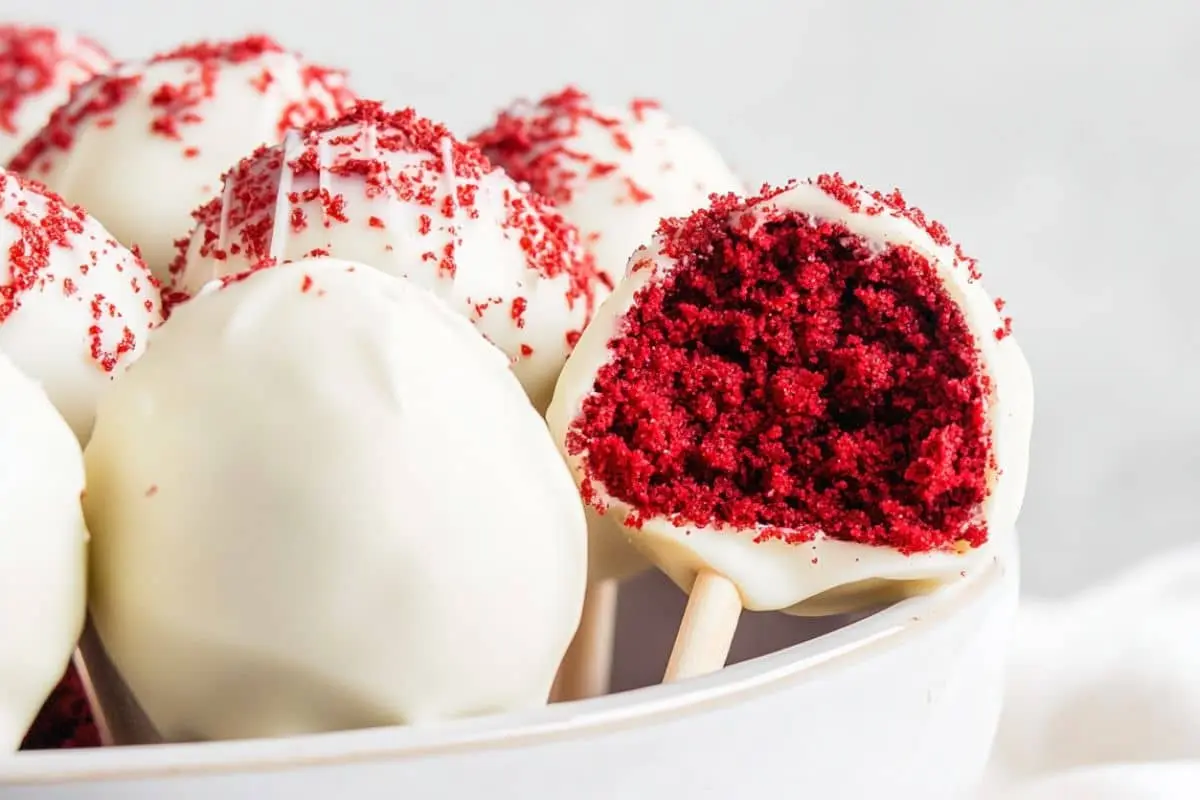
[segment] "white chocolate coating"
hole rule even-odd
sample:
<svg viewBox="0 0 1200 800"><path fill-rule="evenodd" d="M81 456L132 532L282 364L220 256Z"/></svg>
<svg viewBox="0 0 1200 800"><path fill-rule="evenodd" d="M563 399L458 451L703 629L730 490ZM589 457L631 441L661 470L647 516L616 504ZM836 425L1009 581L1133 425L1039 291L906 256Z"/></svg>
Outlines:
<svg viewBox="0 0 1200 800"><path fill-rule="evenodd" d="M519 101L503 112L492 127L473 136L488 157L518 180L528 181L534 191L552 200L565 218L577 225L599 268L618 281L632 253L654 234L662 217L684 216L707 205L710 194L745 193L746 187L715 149L699 132L675 121L654 101L635 100L624 106L595 106L587 95L573 88L535 102Z"/></svg>
<svg viewBox="0 0 1200 800"><path fill-rule="evenodd" d="M222 171L260 145L278 142L289 128L336 115L354 103L341 74L310 65L261 36L238 42L191 46L139 63L124 63L84 84L10 163L10 168L41 180L70 201L89 209L124 245L137 247L158 278L166 280L176 241L191 230L190 211L217 192Z"/></svg>
<svg viewBox="0 0 1200 800"><path fill-rule="evenodd" d="M40 387L0 353L0 589L0 755L15 751L43 704L63 674L82 629L85 614L87 538L79 497L84 488L83 460L77 439Z"/></svg>
<svg viewBox="0 0 1200 800"><path fill-rule="evenodd" d="M492 126L473 137L491 161L554 202L565 218L578 227L585 245L614 285L620 281L630 257L656 230L661 218L686 215L707 205L711 193L745 193L745 186L712 145L693 129L676 122L653 101L633 100L626 106L595 106L587 94L568 88L534 103L520 100L504 111ZM649 565L629 543L625 530L610 517L587 508L590 541L589 574L593 580L620 579L638 573Z"/></svg>
<svg viewBox="0 0 1200 800"><path fill-rule="evenodd" d="M180 307L154 335L146 355L104 396L86 462L90 484L84 506L93 536L92 614L108 653L153 723L170 740L260 737L434 720L533 707L545 702L559 662L579 621L586 576L586 527L578 494L553 442L500 353L424 289L366 267L330 259L313 259L256 271L222 288L218 282Z"/></svg>
<svg viewBox="0 0 1200 800"><path fill-rule="evenodd" d="M116 241L101 224L36 183L12 174L0 172L0 261L0 292L11 292L11 306L0 302L0 348L26 373L39 382L83 444L91 431L97 397L108 384L142 353L149 331L162 321L160 288L143 262Z"/></svg>
<svg viewBox="0 0 1200 800"><path fill-rule="evenodd" d="M535 406L544 410L573 341L608 288L594 278L594 269L573 228L485 161L476 148L455 141L449 131L407 110L390 114L376 104L364 104L352 114L328 126L320 126L247 158L225 176L223 195L195 213L198 224L181 262L174 267L173 286L187 295L214 278L237 273L261 262L286 262L317 254L352 260L413 281L434 292L509 356L514 370Z"/></svg>
<svg viewBox="0 0 1200 800"><path fill-rule="evenodd" d="M9 24L0 26L0 163L5 163L34 135L46 124L54 110L68 100L72 88L111 68L112 60L98 44L84 37L46 27Z"/></svg>
<svg viewBox="0 0 1200 800"><path fill-rule="evenodd" d="M820 535L805 544L790 544L774 539L755 543L759 530L730 531L703 526L678 527L662 517L647 519L639 530L630 530L631 541L685 591L701 568L713 570L737 584L746 609L807 612L800 604L814 597L822 613L855 603L852 595L887 593L885 581L948 581L991 560L993 548L1011 534L1024 497L1033 406L1032 378L1027 363L1011 334L998 340L993 332L1005 325L995 305L950 248L937 244L927 232L901 215L867 212L867 207L879 205L863 192L864 207L856 212L811 183L799 183L755 210L756 216L769 214L772 208L802 212L815 218L841 222L851 231L879 245L908 245L929 259L953 300L960 306L978 347L981 367L993 382L987 408L997 469L988 473L990 493L982 511L990 534L987 544L961 553L937 551L906 555L895 549L836 540ZM632 257L630 271L587 330L564 369L546 419L564 455L566 435L593 386L597 373L611 358L607 348L641 288L668 275L676 263L663 252L664 241L659 236ZM593 478L598 497L617 520L624 520L632 509L611 495ZM566 455L580 482L584 479L583 455ZM841 595L828 604L817 596L836 588Z"/></svg>

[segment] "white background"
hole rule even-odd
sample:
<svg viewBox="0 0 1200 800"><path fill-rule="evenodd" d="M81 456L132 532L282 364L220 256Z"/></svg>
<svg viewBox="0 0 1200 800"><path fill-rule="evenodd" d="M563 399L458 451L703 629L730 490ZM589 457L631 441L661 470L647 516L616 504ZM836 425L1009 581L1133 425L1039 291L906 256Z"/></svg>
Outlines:
<svg viewBox="0 0 1200 800"><path fill-rule="evenodd" d="M1018 336L1033 366L1038 390L1033 472L1022 524L1028 589L1054 595L1107 575L1144 551L1191 539L1200 520L1200 259L1195 246L1200 215L1200 3L1195 0L737 0L505 0L107 0L8 1L0 5L9 18L44 20L93 34L120 56L137 57L188 40L262 30L319 61L349 68L359 93L417 109L468 135L515 95L535 95L570 81L606 99L657 95L681 118L704 130L754 183L835 170L883 188L898 185L981 259L989 289L1009 300Z"/></svg>

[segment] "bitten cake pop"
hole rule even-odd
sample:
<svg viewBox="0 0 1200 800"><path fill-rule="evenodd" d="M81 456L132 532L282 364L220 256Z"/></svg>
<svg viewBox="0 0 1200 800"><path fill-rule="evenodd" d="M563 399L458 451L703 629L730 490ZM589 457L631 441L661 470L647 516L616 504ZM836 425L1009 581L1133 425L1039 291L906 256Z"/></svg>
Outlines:
<svg viewBox="0 0 1200 800"><path fill-rule="evenodd" d="M365 266L317 258L250 272L213 285L173 311L145 354L103 398L86 458L89 486L84 506L93 539L91 611L104 647L149 718L167 740L258 737L432 720L533 707L545 703L554 674L579 618L585 584L586 529L578 492L552 440L500 352L425 289Z"/></svg>
<svg viewBox="0 0 1200 800"><path fill-rule="evenodd" d="M81 441L85 443L92 426L96 397L106 385L143 351L147 333L162 320L159 286L141 259L117 243L105 228L79 208L69 205L37 182L0 171L0 238L3 242L0 294L0 348L27 374L39 382Z"/></svg>
<svg viewBox="0 0 1200 800"><path fill-rule="evenodd" d="M616 282L624 274L630 255L652 235L662 218L685 215L706 205L711 193L745 192L745 187L716 150L698 132L674 121L655 100L636 99L623 106L597 106L587 94L571 86L536 102L518 101L501 113L493 125L472 137L490 160L552 202L579 229L599 268Z"/></svg>
<svg viewBox="0 0 1200 800"><path fill-rule="evenodd" d="M43 704L63 674L82 628L85 612L87 534L79 501L84 485L83 461L78 441L44 392L0 353L0 458L4 459L0 474L0 633L0 754L15 751Z"/></svg>
<svg viewBox="0 0 1200 800"><path fill-rule="evenodd" d="M471 146L457 141L447 129L408 110L390 113L376 103L364 103L342 119L314 125L276 147L264 148L226 174L223 194L196 212L197 228L172 269L175 290L190 294L211 279L264 264L290 261L314 254L350 259L411 280L433 291L506 353L532 401L540 410L548 403L564 360L608 287L579 243L578 232L537 197L526 193Z"/></svg>
<svg viewBox="0 0 1200 800"><path fill-rule="evenodd" d="M79 87L43 128L10 162L10 169L35 177L100 219L124 245L137 246L156 275L163 279L174 253L174 241L191 230L190 212L218 189L221 172L260 145L278 142L287 130L340 114L355 102L341 73L308 63L265 36L254 36L236 41L188 45L143 62L122 64Z"/></svg>
<svg viewBox="0 0 1200 800"><path fill-rule="evenodd" d="M45 125L55 108L66 102L73 87L112 67L111 59L102 47L89 39L46 27L12 24L0 25L0 163L7 162L25 142Z"/></svg>
<svg viewBox="0 0 1200 800"><path fill-rule="evenodd" d="M834 176L765 191L748 201L729 196L685 219L665 221L650 245L634 255L630 273L603 307L564 369L547 417L588 502L623 520L636 544L674 581L692 594L666 678L675 679L721 667L741 609L788 610L834 587L864 588L879 580L951 580L990 557L990 544L1011 534L1026 482L1033 395L1029 370L998 304L983 292L975 262L897 192L884 196Z"/></svg>

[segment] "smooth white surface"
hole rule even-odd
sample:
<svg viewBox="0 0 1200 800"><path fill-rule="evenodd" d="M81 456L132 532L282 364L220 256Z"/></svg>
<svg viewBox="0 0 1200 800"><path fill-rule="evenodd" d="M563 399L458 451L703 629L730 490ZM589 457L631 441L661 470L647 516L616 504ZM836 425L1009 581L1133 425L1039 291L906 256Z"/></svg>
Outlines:
<svg viewBox="0 0 1200 800"><path fill-rule="evenodd" d="M557 706L534 713L456 722L441 726L397 728L260 742L65 753L25 754L0 764L0 795L13 800L133 800L288 797L395 798L397 791L412 797L517 800L546 797L597 800L616 798L766 798L802 784L811 797L855 800L882 797L959 800L981 772L999 711L1003 653L1016 600L1018 578L1014 554L1007 553L992 568L931 595L912 599L838 631L700 679ZM639 635L669 647L677 617L673 613Z"/></svg>
<svg viewBox="0 0 1200 800"><path fill-rule="evenodd" d="M347 65L362 93L414 106L468 136L516 95L536 96L572 80L602 96L660 96L676 116L703 131L750 184L837 169L872 185L902 187L981 259L989 289L1007 300L1038 385L1039 403L1029 493L1023 517L1027 586L1037 593L1063 594L1120 569L1132 549L1158 549L1191 539L1200 519L1193 488L1200 483L1200 373L1192 368L1200 341L1194 318L1200 282L1193 231L1200 177L1200 108L1194 98L1200 66L1200 6L1195 1L993 0L979 3L954 0L812 0L711 3L699 14L693 0L613 0L597 2L455 0L400 5L384 0L358 0L351 9L294 0L179 0L165 14L159 0L123 0L119 7L84 0L48 0L44 4L6 4L12 17L41 18L94 34L115 51L139 56L186 38L265 29L317 60Z"/></svg>
<svg viewBox="0 0 1200 800"><path fill-rule="evenodd" d="M579 621L586 575L586 530L582 508L567 470L502 354L425 289L361 265L319 258L262 270L222 289L215 284L184 304L154 334L145 355L102 399L86 457L88 491L83 507L93 536L90 609L103 645L153 724L169 741L272 736L408 723L535 708L544 704L560 660Z"/></svg>
<svg viewBox="0 0 1200 800"><path fill-rule="evenodd" d="M990 771L995 784L1008 784L1071 768L1126 762L1150 762L1200 758L1200 582L1200 546L1194 545L1143 562L1110 583L1061 601L1026 602L1020 611L1009 660L1005 708Z"/></svg>
<svg viewBox="0 0 1200 800"><path fill-rule="evenodd" d="M760 225L778 211L799 211L822 220L835 220L873 244L911 247L925 256L960 309L980 351L980 367L993 383L986 407L996 467L988 476L989 496L979 511L989 526L989 540L984 546L963 551L933 551L906 556L894 548L870 546L831 539L820 534L804 545L790 545L777 539L758 543L759 529L732 531L704 525L677 525L664 515L647 519L640 529L630 531L630 540L682 588L689 591L698 570L710 569L735 583L748 610L788 610L827 590L855 585L877 591L877 580L946 581L989 562L993 550L1011 536L1024 497L1033 409L1033 389L1029 369L1013 335L998 341L993 333L1003 324L1000 315L979 281L971 280L967 265L956 263L953 249L937 245L930 236L909 220L886 213L868 213L875 203L863 191L861 211L854 211L813 184L802 182L747 213ZM622 317L636 305L637 293L645 286L665 280L677 263L665 253L666 239L661 233L632 255L627 274L586 331L565 366L546 416L548 425L579 483L587 479L586 454L568 454L565 441L594 385L596 374L611 360L610 341L619 334ZM632 512L629 504L610 495L600 480L591 478L599 502L615 520L622 521Z"/></svg>
<svg viewBox="0 0 1200 800"><path fill-rule="evenodd" d="M1102 800L1193 800L1200 795L1200 761L1135 764L1119 764L1077 769L1054 775L1017 788L984 794L985 800Z"/></svg>
<svg viewBox="0 0 1200 800"><path fill-rule="evenodd" d="M77 439L40 387L16 368L8 358L0 354L0 760L19 746L24 734L65 669L83 624L86 592L86 531L79 499L84 487L83 461Z"/></svg>

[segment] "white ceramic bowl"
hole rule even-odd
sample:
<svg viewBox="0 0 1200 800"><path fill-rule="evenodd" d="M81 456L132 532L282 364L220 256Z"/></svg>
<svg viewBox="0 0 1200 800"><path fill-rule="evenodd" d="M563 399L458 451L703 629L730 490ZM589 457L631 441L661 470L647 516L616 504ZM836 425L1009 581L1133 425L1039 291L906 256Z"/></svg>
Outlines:
<svg viewBox="0 0 1200 800"><path fill-rule="evenodd" d="M0 797L15 800L157 800L297 798L487 798L491 800L635 800L639 798L743 798L802 797L845 800L879 797L954 798L977 781L984 768L1000 709L1004 655L1017 598L1018 562L1013 553L957 583L860 619L805 619L773 614L745 614L735 646L735 664L713 675L668 686L650 685L660 678L683 605L683 595L657 575L643 576L623 589L614 680L616 688L643 687L596 699L553 706L530 713L459 721L435 726L390 728L262 741L137 747L88 751L27 753L0 760Z"/></svg>

